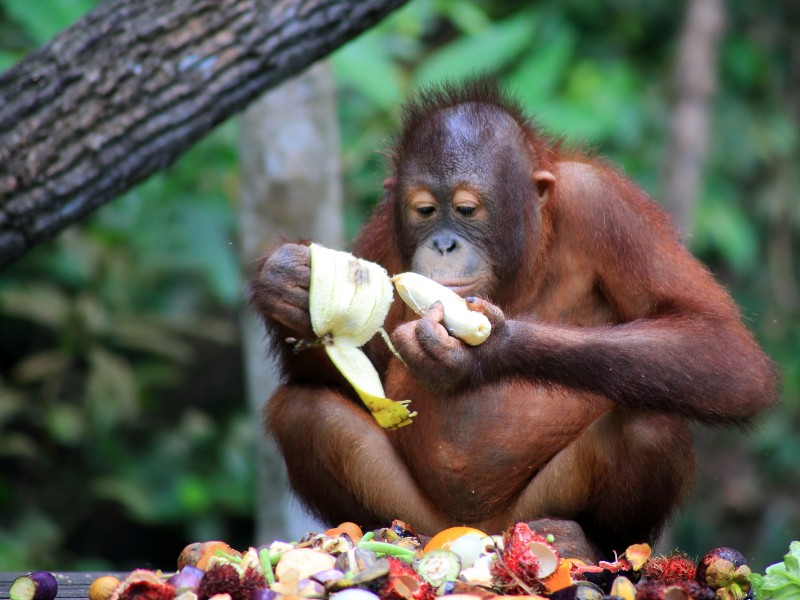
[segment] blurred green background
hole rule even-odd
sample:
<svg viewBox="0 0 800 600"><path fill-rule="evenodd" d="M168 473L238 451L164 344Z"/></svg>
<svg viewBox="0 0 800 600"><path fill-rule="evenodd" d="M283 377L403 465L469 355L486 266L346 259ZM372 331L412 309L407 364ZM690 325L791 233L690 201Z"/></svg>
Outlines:
<svg viewBox="0 0 800 600"><path fill-rule="evenodd" d="M236 215L238 199L237 122L227 122L168 169L0 272L0 570L171 567L180 549L189 541L216 537L244 547L252 540L255 490L254 441L259 433L247 411L238 325L243 277L237 253ZM783 556L790 540L800 538L800 334L798 272L800 161L800 8L791 0L766 3L727 1L728 27L720 51L718 92L714 100L712 142L689 244L693 250L731 290L763 347L779 363L783 378L782 405L751 430L697 430L700 461L693 499L675 521L664 543L697 555L721 544L742 549L757 570ZM420 84L484 69L499 74L547 129L587 143L611 159L657 198L661 191L675 54L684 6L672 0L570 0L512 1L416 0L334 55L344 168L347 236L350 240L380 194L383 166L380 152L397 120L397 105ZM6 69L92 8L93 0L0 0L0 69Z"/></svg>

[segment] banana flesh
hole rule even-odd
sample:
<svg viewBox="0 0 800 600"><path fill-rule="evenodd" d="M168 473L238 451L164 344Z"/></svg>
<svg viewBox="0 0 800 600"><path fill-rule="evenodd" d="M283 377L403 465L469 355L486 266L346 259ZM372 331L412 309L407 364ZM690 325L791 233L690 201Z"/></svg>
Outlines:
<svg viewBox="0 0 800 600"><path fill-rule="evenodd" d="M349 382L381 427L391 429L408 425L416 414L408 410L408 400L396 401L386 398L379 375L368 358L360 348L380 330L388 313L393 297L392 283L387 273L380 265L355 257L349 253L332 250L317 244L311 244L311 279L309 293L309 310L313 331L323 342L326 353L336 367Z"/></svg>
<svg viewBox="0 0 800 600"><path fill-rule="evenodd" d="M396 275L391 279L401 298L419 315L424 315L430 306L437 301L442 302L444 313L444 325L450 334L473 346L483 343L491 333L491 323L484 314L469 310L464 299L448 288L422 275L411 272Z"/></svg>

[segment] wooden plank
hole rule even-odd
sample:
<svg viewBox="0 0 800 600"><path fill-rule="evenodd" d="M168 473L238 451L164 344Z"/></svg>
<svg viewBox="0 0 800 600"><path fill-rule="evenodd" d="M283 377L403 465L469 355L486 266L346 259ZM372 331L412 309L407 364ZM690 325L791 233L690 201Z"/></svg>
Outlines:
<svg viewBox="0 0 800 600"><path fill-rule="evenodd" d="M91 583L97 578L104 575L113 575L121 579L127 576L129 572L52 572L58 583L57 599L84 599L88 598L88 589ZM18 577L27 574L23 572L0 572L0 600L9 600L9 589L12 582Z"/></svg>

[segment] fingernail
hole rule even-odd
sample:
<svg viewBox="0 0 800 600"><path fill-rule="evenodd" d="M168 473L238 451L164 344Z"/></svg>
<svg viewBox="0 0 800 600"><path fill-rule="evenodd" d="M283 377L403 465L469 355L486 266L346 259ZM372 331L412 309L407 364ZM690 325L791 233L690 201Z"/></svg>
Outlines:
<svg viewBox="0 0 800 600"><path fill-rule="evenodd" d="M466 302L471 303L475 303L477 299L475 298L477 297L468 296L470 297L465 297Z"/></svg>

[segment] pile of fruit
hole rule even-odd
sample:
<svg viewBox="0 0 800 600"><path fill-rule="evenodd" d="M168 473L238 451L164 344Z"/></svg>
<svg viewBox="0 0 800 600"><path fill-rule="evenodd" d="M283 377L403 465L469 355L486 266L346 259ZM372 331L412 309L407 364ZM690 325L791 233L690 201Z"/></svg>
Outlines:
<svg viewBox="0 0 800 600"><path fill-rule="evenodd" d="M783 562L769 567L765 576L751 573L742 554L730 548L717 548L696 562L683 553L654 557L648 544L632 545L612 562L588 563L558 554L552 536L540 535L521 522L512 526L501 536L490 536L469 527L448 528L428 540L422 539L406 524L397 520L389 527L363 533L355 523L344 523L323 533L309 534L295 543L278 542L241 552L220 541L189 544L178 557L178 571L170 576L150 570L135 570L122 580L107 575L92 582L88 600L283 600L321 599L326 600L435 600L435 596L448 595L448 600L488 600L500 595L532 600L777 600L800 597L800 542L793 542ZM10 591L12 600L52 600L56 593L39 572L17 580Z"/></svg>

